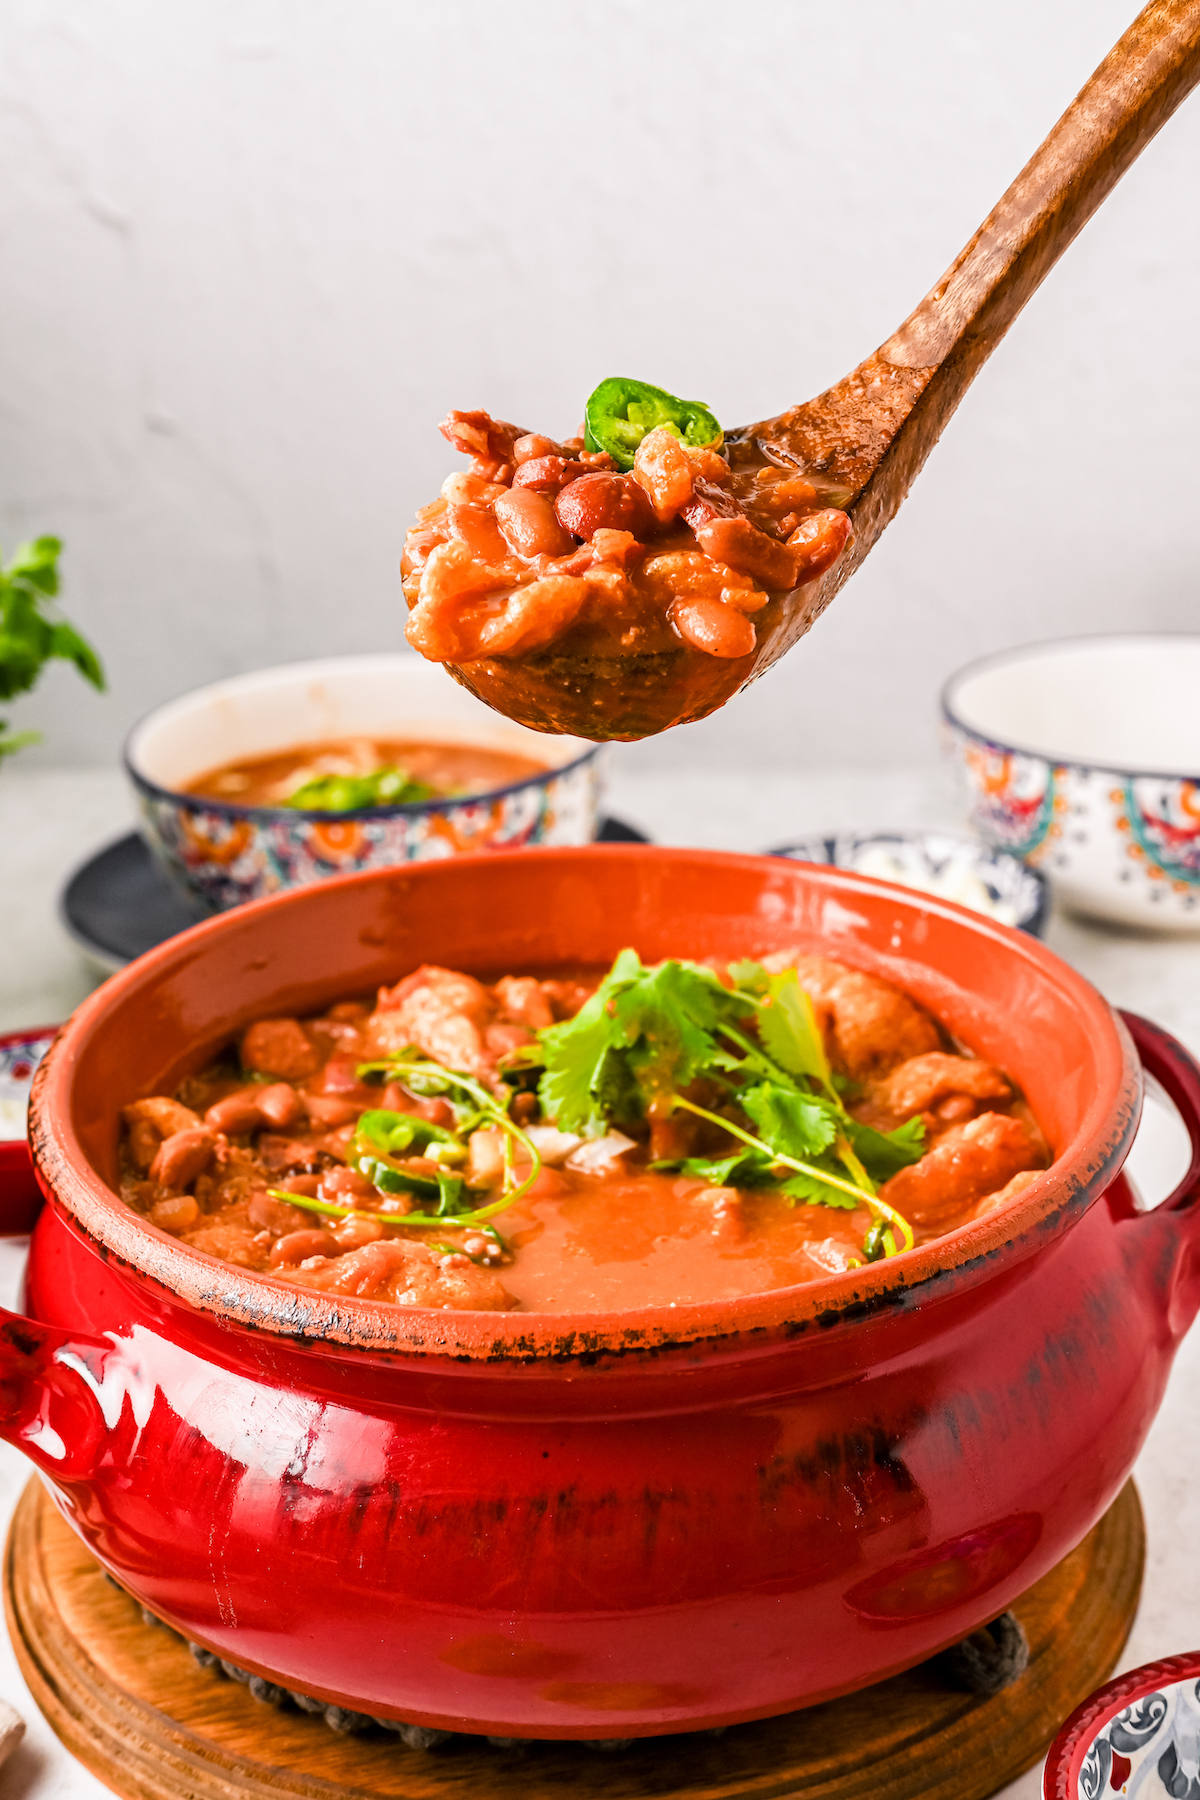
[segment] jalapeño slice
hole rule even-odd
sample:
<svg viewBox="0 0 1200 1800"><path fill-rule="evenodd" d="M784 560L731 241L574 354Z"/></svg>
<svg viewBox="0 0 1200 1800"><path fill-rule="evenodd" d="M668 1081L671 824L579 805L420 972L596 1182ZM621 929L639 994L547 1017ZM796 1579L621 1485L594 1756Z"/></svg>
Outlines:
<svg viewBox="0 0 1200 1800"><path fill-rule="evenodd" d="M665 426L689 445L719 447L723 430L712 412L702 403L683 400L655 386L629 378L615 377L603 380L588 399L585 411L585 444L589 451L606 451L623 470L632 469L636 452L645 434L659 426Z"/></svg>

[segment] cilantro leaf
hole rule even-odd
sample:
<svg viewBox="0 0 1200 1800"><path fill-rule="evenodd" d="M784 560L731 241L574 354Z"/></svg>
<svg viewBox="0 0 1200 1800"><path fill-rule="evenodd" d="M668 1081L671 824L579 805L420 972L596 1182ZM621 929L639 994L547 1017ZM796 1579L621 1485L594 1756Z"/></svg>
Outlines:
<svg viewBox="0 0 1200 1800"><path fill-rule="evenodd" d="M598 1136L610 1123L637 1124L655 1099L676 1093L725 1056L714 1035L723 1019L746 1016L749 1002L724 987L712 971L694 964L670 960L647 969L633 950L623 950L600 986L573 1019L544 1029L539 1033L546 1066L538 1091L544 1112L563 1129Z"/></svg>
<svg viewBox="0 0 1200 1800"><path fill-rule="evenodd" d="M782 1087L775 1083L763 1082L739 1091L739 1104L757 1127L762 1138L773 1151L804 1160L818 1156L832 1144L837 1133L837 1123L828 1105L817 1096Z"/></svg>
<svg viewBox="0 0 1200 1800"><path fill-rule="evenodd" d="M925 1152L925 1128L918 1114L895 1130L885 1134L847 1117L844 1128L853 1149L874 1181L881 1184L901 1169L919 1161Z"/></svg>
<svg viewBox="0 0 1200 1800"><path fill-rule="evenodd" d="M0 700L8 700L33 688L47 662L54 659L69 660L94 687L103 690L105 683L102 667L90 645L65 621L44 615L43 603L57 594L59 585L57 561L61 548L59 539L47 536L19 545L7 567L0 566ZM0 721L0 757L36 739L29 734L9 736L6 722Z"/></svg>
<svg viewBox="0 0 1200 1800"><path fill-rule="evenodd" d="M758 1029L763 1045L785 1071L794 1076L812 1076L828 1090L831 1085L831 1073L810 997L800 985L796 969L790 969L769 977L768 997L758 1012Z"/></svg>
<svg viewBox="0 0 1200 1800"><path fill-rule="evenodd" d="M814 1176L802 1173L796 1173L780 1184L780 1192L793 1199L809 1204L819 1204L853 1211L859 1202L843 1190L827 1185Z"/></svg>

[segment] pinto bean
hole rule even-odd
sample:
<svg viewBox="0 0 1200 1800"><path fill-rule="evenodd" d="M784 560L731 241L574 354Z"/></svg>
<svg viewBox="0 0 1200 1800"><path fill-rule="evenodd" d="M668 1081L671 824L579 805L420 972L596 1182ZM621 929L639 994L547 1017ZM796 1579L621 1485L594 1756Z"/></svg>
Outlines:
<svg viewBox="0 0 1200 1800"><path fill-rule="evenodd" d="M311 1257L335 1257L340 1254L340 1248L331 1232L320 1229L305 1229L292 1232L278 1240L272 1248L269 1261L272 1268L298 1265Z"/></svg>
<svg viewBox="0 0 1200 1800"><path fill-rule="evenodd" d="M651 502L656 519L661 523L667 523L676 516L691 497L696 471L680 440L663 425L649 432L642 440L635 454L633 476L646 492Z"/></svg>
<svg viewBox="0 0 1200 1800"><path fill-rule="evenodd" d="M541 434L529 433L515 441L512 447L512 460L518 469L527 462L551 456L561 456L563 452L562 446L555 441Z"/></svg>
<svg viewBox="0 0 1200 1800"><path fill-rule="evenodd" d="M316 1096L307 1093L303 1099L303 1105L313 1126L337 1127L355 1120L363 1108L355 1101L346 1097L330 1096Z"/></svg>
<svg viewBox="0 0 1200 1800"><path fill-rule="evenodd" d="M453 1127L455 1120L453 1108L448 1101L440 1097L428 1098L417 1098L411 1095L397 1082L392 1082L384 1089L379 1105L385 1110L400 1112L440 1126Z"/></svg>
<svg viewBox="0 0 1200 1800"><path fill-rule="evenodd" d="M250 1223L258 1229L268 1231L274 1239L309 1228L308 1215L301 1209L290 1206L264 1191L258 1191L250 1199L247 1210Z"/></svg>
<svg viewBox="0 0 1200 1800"><path fill-rule="evenodd" d="M168 1188L183 1189L207 1168L216 1146L216 1132L204 1126L195 1126L174 1133L163 1140L154 1158L149 1171L151 1179Z"/></svg>
<svg viewBox="0 0 1200 1800"><path fill-rule="evenodd" d="M527 487L544 494L556 495L563 489L587 473L583 462L554 455L547 455L530 460L521 465L514 476L513 490Z"/></svg>
<svg viewBox="0 0 1200 1800"><path fill-rule="evenodd" d="M340 1166L326 1171L322 1177L319 1192L321 1198L343 1204L349 1204L365 1198L378 1199L374 1185L361 1173L346 1166Z"/></svg>
<svg viewBox="0 0 1200 1800"><path fill-rule="evenodd" d="M149 1218L154 1225L175 1235L179 1235L196 1225L200 1217L200 1209L195 1199L188 1195L178 1195L159 1201L151 1207Z"/></svg>
<svg viewBox="0 0 1200 1800"><path fill-rule="evenodd" d="M464 544L473 556L483 562L494 563L503 561L507 554L507 546L498 526L497 518L491 507L453 505L448 510L448 524L451 538Z"/></svg>
<svg viewBox="0 0 1200 1800"><path fill-rule="evenodd" d="M518 487L501 496L494 504L495 516L506 543L513 553L528 560L538 556L560 556L568 554L573 547L571 539L560 523L548 497L528 487Z"/></svg>
<svg viewBox="0 0 1200 1800"><path fill-rule="evenodd" d="M667 616L683 638L695 648L707 654L730 659L746 656L753 652L757 641L755 627L745 615L719 600L701 598L675 600Z"/></svg>
<svg viewBox="0 0 1200 1800"><path fill-rule="evenodd" d="M208 1108L204 1117L204 1123L216 1131L229 1134L242 1134L252 1132L262 1127L267 1122L259 1106L259 1096L264 1090L258 1086L251 1086L228 1095Z"/></svg>
<svg viewBox="0 0 1200 1800"><path fill-rule="evenodd" d="M846 547L852 535L851 521L846 513L836 509L828 509L811 514L803 519L787 540L788 547L796 557L796 586L816 579L836 562Z"/></svg>
<svg viewBox="0 0 1200 1800"><path fill-rule="evenodd" d="M577 538L590 539L598 529L626 531L636 536L649 534L654 524L654 512L644 488L630 476L611 473L595 473L582 476L563 489L556 503L556 514L563 527Z"/></svg>
<svg viewBox="0 0 1200 1800"><path fill-rule="evenodd" d="M703 522L696 530L696 537L705 553L713 559L750 576L764 588L784 592L790 591L798 582L798 560L795 551L761 531L746 517L715 517Z"/></svg>
<svg viewBox="0 0 1200 1800"><path fill-rule="evenodd" d="M320 1061L315 1048L297 1019L293 1018L260 1019L249 1027L241 1042L241 1059L244 1067L258 1073L272 1074L284 1081L301 1080L316 1073Z"/></svg>
<svg viewBox="0 0 1200 1800"><path fill-rule="evenodd" d="M163 1140L174 1132L200 1126L201 1120L197 1114L173 1099L163 1096L150 1096L122 1108L122 1117L129 1129L128 1147L131 1158L139 1172L145 1174L149 1169Z"/></svg>
<svg viewBox="0 0 1200 1800"><path fill-rule="evenodd" d="M298 1122L304 1115L304 1107L300 1096L289 1082L280 1082L260 1087L258 1095L258 1107L267 1123L278 1128L288 1127Z"/></svg>
<svg viewBox="0 0 1200 1800"><path fill-rule="evenodd" d="M384 1226L376 1220L360 1218L348 1218L335 1227L334 1234L338 1244L343 1251L358 1249L369 1243L379 1241L384 1235Z"/></svg>

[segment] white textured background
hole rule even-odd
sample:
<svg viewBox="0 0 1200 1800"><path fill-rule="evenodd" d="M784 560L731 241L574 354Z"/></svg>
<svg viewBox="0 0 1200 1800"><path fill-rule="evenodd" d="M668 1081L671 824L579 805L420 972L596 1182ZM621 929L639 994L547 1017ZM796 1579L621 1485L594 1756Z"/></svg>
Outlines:
<svg viewBox="0 0 1200 1800"><path fill-rule="evenodd" d="M42 762L111 761L127 724L149 705L208 678L275 660L400 642L399 553L406 521L453 461L433 428L449 405L484 406L551 433L572 429L597 378L625 371L706 400L732 425L816 392L874 348L934 281L1126 23L1135 0L1015 0L990 8L948 0L587 0L1 0L0 32L0 541L53 529L68 540L66 610L100 645L113 679L103 700L59 669L11 717L47 732ZM1200 624L1196 321L1200 306L1200 96L1167 125L996 353L872 561L798 653L718 718L628 753L643 770L885 766L933 758L935 690L954 666L993 647L1069 631Z"/></svg>

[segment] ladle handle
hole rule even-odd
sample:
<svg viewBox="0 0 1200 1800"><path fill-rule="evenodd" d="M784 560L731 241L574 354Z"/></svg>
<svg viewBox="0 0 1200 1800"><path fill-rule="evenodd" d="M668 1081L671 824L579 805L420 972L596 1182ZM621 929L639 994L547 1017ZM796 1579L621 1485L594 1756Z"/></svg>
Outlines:
<svg viewBox="0 0 1200 1800"><path fill-rule="evenodd" d="M945 275L879 352L890 364L915 369L952 364L960 375L943 405L946 418L979 367L1060 256L1138 155L1200 79L1200 0L1152 0L1110 52Z"/></svg>

